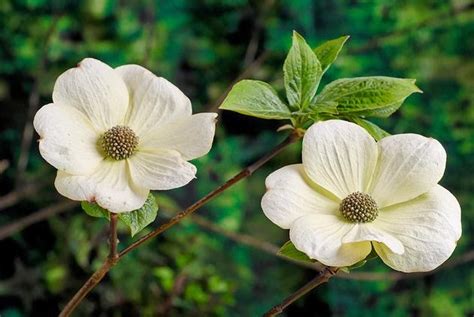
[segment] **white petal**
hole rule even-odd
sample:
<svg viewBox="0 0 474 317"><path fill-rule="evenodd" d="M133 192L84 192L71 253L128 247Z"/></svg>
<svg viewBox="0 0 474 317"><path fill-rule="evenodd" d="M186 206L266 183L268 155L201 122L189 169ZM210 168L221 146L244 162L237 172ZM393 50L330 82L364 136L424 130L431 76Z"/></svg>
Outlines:
<svg viewBox="0 0 474 317"><path fill-rule="evenodd" d="M116 73L120 75L127 86L130 96L130 106L127 115L127 125L141 137L145 136L150 131L152 131L169 122L173 122L182 118L191 116L192 110L190 101L179 89L164 78L158 77L143 67L136 65L125 65L115 69Z"/></svg>
<svg viewBox="0 0 474 317"><path fill-rule="evenodd" d="M190 160L207 154L211 149L215 131L215 126L217 113L199 113L176 120L163 125L147 134L140 146L147 150L159 148L160 149L169 149L178 151L185 160Z"/></svg>
<svg viewBox="0 0 474 317"><path fill-rule="evenodd" d="M96 202L100 206L114 213L128 212L140 208L145 203L149 190L134 184L130 177L126 160L118 161L112 161L106 160L101 164L93 174L86 176L75 176L59 171L55 181L55 186L60 194L73 200Z"/></svg>
<svg viewBox="0 0 474 317"><path fill-rule="evenodd" d="M461 224L460 207L455 197L443 187L437 185L427 193L407 202L382 209L378 217L374 222L378 227L390 233L403 243L405 251L402 255L395 254L383 245L374 243L375 250L386 264L396 270L406 272L420 272L433 270L447 260L454 250L458 239L461 235Z"/></svg>
<svg viewBox="0 0 474 317"><path fill-rule="evenodd" d="M99 135L86 117L79 111L71 107L53 104L49 104L44 106L36 113L33 124L40 137L39 144L39 149L41 154L45 160L59 170L78 175L92 173L103 159L98 151L96 146Z"/></svg>
<svg viewBox="0 0 474 317"><path fill-rule="evenodd" d="M377 160L377 148L375 140L362 128L355 124L340 120L330 120L313 124L307 131L303 140L303 164L307 173L312 180L341 199L356 191L366 192Z"/></svg>
<svg viewBox="0 0 474 317"><path fill-rule="evenodd" d="M442 177L444 173L446 162L446 153L443 147L437 140L414 134L401 134L384 138L378 143L379 149L379 159L370 190L372 196L377 202L379 207L383 207L406 201L425 193L437 184Z"/></svg>
<svg viewBox="0 0 474 317"><path fill-rule="evenodd" d="M373 241L383 243L387 247L394 253L399 254L404 254L404 247L400 240L388 233L378 228L372 223L358 223L360 224L355 224L351 231L346 234L343 238L342 242L347 243L365 241Z"/></svg>
<svg viewBox="0 0 474 317"><path fill-rule="evenodd" d="M297 219L292 225L290 229L290 239L298 250L302 251L310 257L326 265L340 267L352 265L364 259L371 251L371 243L367 241L342 244L343 236L347 234L352 228L353 224L346 223L341 219L333 215L307 215Z"/></svg>
<svg viewBox="0 0 474 317"><path fill-rule="evenodd" d="M123 81L112 68L98 60L90 58L86 58L78 64L77 68L72 68L60 75L56 81L53 92L53 101L58 104L71 106L76 108L85 114L97 128L103 132L118 124L122 124L128 107L129 98L127 89Z"/></svg>
<svg viewBox="0 0 474 317"><path fill-rule="evenodd" d="M324 214L331 215L337 212L338 204L325 196L321 193L315 190L315 185L306 175L302 164L296 164L283 167L269 175L266 180L267 191L262 199L261 206L265 215L275 224L284 229L289 229L294 221L300 217L309 214Z"/></svg>
<svg viewBox="0 0 474 317"><path fill-rule="evenodd" d="M195 178L196 170L195 166L185 161L178 152L171 150L158 149L153 151L139 151L132 156L129 160L130 164L130 172L135 183L147 188L158 190L166 190L181 187L185 185Z"/></svg>

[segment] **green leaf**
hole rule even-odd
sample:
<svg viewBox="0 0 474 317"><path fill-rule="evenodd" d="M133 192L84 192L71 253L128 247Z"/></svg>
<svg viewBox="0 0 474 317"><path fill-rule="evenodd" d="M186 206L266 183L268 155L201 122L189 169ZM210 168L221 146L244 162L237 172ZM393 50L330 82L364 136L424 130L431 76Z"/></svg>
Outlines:
<svg viewBox="0 0 474 317"><path fill-rule="evenodd" d="M336 59L346 41L349 39L349 36L344 36L325 42L316 48L314 51L321 64L322 73L326 72L326 71Z"/></svg>
<svg viewBox="0 0 474 317"><path fill-rule="evenodd" d="M86 201L82 201L81 204L82 209L90 216L94 217L110 219L109 212L95 203L91 203Z"/></svg>
<svg viewBox="0 0 474 317"><path fill-rule="evenodd" d="M232 89L227 96L220 107L220 109L235 111L242 114L265 119L288 119L291 117L291 113L287 106L282 102L273 88L268 84L264 82L255 80L243 80L234 85Z"/></svg>
<svg viewBox="0 0 474 317"><path fill-rule="evenodd" d="M153 195L150 193L144 205L139 209L126 213L119 213L119 219L130 228L132 237L156 219L158 208L156 201Z"/></svg>
<svg viewBox="0 0 474 317"><path fill-rule="evenodd" d="M319 113L334 114L338 114L338 110L337 109L338 103L333 101L325 101L327 102L323 102L315 104L311 106L311 110L314 110L314 112Z"/></svg>
<svg viewBox="0 0 474 317"><path fill-rule="evenodd" d="M296 109L305 109L309 104L316 93L322 74L321 65L316 55L306 42L303 37L296 32L293 32L293 42L283 66L284 76L284 81L286 90L287 98L291 108Z"/></svg>
<svg viewBox="0 0 474 317"><path fill-rule="evenodd" d="M290 241L288 241L281 247L277 254L283 256L296 260L300 261L311 262L315 262L315 261L311 259L304 253L296 249L295 245Z"/></svg>
<svg viewBox="0 0 474 317"><path fill-rule="evenodd" d="M359 117L351 117L350 120L367 130L368 133L377 141L378 141L383 138L390 135L391 134L387 132L375 124Z"/></svg>
<svg viewBox="0 0 474 317"><path fill-rule="evenodd" d="M408 96L413 93L422 91L415 85L415 79L405 79L379 76L377 77L363 77L339 79L328 84L316 98L316 103L322 103L330 101L339 103L337 109L340 114L349 114L365 116L383 117L387 117L397 110Z"/></svg>

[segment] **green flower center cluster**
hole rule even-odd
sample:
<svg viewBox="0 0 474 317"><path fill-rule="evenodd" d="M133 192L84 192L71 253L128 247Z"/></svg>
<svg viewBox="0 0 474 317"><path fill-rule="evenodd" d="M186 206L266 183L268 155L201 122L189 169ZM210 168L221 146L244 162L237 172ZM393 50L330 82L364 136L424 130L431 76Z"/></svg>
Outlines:
<svg viewBox="0 0 474 317"><path fill-rule="evenodd" d="M372 222L377 218L378 214L378 207L375 201L372 197L367 194L359 192L354 192L342 200L339 210L344 217L351 222L356 223L361 223Z"/></svg>
<svg viewBox="0 0 474 317"><path fill-rule="evenodd" d="M133 130L126 126L119 126L121 125L113 127L104 133L100 140L100 145L105 154L106 157L110 157L116 160L121 160L129 158L133 154L137 147L139 138L136 135Z"/></svg>

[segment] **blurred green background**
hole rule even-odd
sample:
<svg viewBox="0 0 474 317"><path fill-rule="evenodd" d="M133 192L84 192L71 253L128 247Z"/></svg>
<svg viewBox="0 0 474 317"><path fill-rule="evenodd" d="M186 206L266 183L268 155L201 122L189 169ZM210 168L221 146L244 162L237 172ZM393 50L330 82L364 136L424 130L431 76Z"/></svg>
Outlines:
<svg viewBox="0 0 474 317"><path fill-rule="evenodd" d="M474 2L467 0L375 1L339 0L308 1L304 0L258 1L233 0L165 1L87 0L83 1L2 0L0 9L0 317L54 316L107 255L107 221L87 216L78 205L60 198L53 186L55 170L40 157L31 124L32 117L39 106L50 102L54 81L60 73L74 66L84 57L95 57L113 66L131 63L140 64L175 83L191 98L195 112L216 111L227 90L236 79L257 78L283 88L281 66L291 41L291 30L298 30L313 47L325 40L348 34L352 35L334 66L326 74L323 84L341 77L380 75L415 78L424 94L410 97L395 115L377 123L392 133L414 132L438 138L448 151L448 165L442 184L456 195L462 205L463 235L453 256L446 266L434 273L408 276L394 273L376 259L348 276L337 277L300 300L285 312L285 316L472 316L474 312L474 238L474 59ZM315 272L284 261L271 254L288 239L288 233L275 226L262 215L260 204L266 175L279 167L300 161L300 145L293 145L253 175L198 211L196 215L125 257L79 307L75 316L259 316L314 276ZM181 189L157 193L160 210L154 227L199 198L269 150L285 137L284 132L275 132L282 122L261 120L226 112L220 114L214 147L209 155L194 161L198 168L198 179ZM120 229L120 245L124 246L132 240L124 227Z"/></svg>

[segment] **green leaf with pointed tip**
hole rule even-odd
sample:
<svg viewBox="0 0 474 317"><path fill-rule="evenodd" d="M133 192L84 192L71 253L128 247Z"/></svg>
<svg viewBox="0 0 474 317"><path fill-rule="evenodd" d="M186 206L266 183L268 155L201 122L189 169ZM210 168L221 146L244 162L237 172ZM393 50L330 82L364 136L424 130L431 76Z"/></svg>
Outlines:
<svg viewBox="0 0 474 317"><path fill-rule="evenodd" d="M293 32L293 42L289 52L284 63L283 69L284 73L284 80L287 97L291 109L305 109L309 104L316 93L322 74L321 65L316 55L306 42L303 37L296 32Z"/></svg>
<svg viewBox="0 0 474 317"><path fill-rule="evenodd" d="M265 119L287 119L291 118L291 113L288 107L282 102L273 88L268 84L264 82L255 80L242 80L233 86L231 90L219 108L221 109L233 111L246 115L252 116Z"/></svg>
<svg viewBox="0 0 474 317"><path fill-rule="evenodd" d="M288 241L281 247L277 254L280 255L296 260L300 261L311 262L315 262L315 261L311 259L304 253L296 249L295 245L290 241Z"/></svg>
<svg viewBox="0 0 474 317"><path fill-rule="evenodd" d="M327 102L323 102L315 104L311 106L311 110L315 110L313 111L317 113L334 114L338 114L338 110L337 109L338 103L333 101L325 101Z"/></svg>
<svg viewBox="0 0 474 317"><path fill-rule="evenodd" d="M154 197L150 192L147 199L142 207L136 210L130 212L124 213L119 213L118 218L126 225L130 228L131 234L132 237L143 229L157 218L158 205Z"/></svg>
<svg viewBox="0 0 474 317"><path fill-rule="evenodd" d="M367 130L368 133L377 141L378 141L383 138L390 135L391 134L387 132L375 124L367 120L363 119L359 117L351 117L350 120Z"/></svg>
<svg viewBox="0 0 474 317"><path fill-rule="evenodd" d="M314 51L321 64L322 73L326 72L326 71L337 58L342 48L345 43L349 38L349 36L343 36L338 38L325 42L316 48Z"/></svg>
<svg viewBox="0 0 474 317"><path fill-rule="evenodd" d="M82 201L81 204L81 208L90 216L94 217L110 219L109 211L101 207L95 203L91 203L86 201Z"/></svg>
<svg viewBox="0 0 474 317"><path fill-rule="evenodd" d="M405 79L380 76L376 77L369 77L347 78L334 81L327 85L317 97L315 103L321 103L331 101L338 103L337 109L340 114L347 114L363 116L383 117L387 117L397 110L408 96L416 92L422 92L415 84L415 79Z"/></svg>

